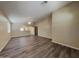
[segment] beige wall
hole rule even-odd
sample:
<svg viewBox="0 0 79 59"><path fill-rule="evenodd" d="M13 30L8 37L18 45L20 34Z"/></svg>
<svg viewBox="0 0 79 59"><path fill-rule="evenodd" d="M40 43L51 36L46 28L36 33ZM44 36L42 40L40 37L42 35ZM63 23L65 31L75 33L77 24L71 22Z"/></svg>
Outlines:
<svg viewBox="0 0 79 59"><path fill-rule="evenodd" d="M10 36L8 32L8 26L9 22L7 20L3 15L3 14L0 13L0 51L2 51L2 50L6 45L9 41L10 40Z"/></svg>
<svg viewBox="0 0 79 59"><path fill-rule="evenodd" d="M40 21L36 23L36 25L38 28L38 36L46 37L47 38L51 38L52 36L51 37L52 33L51 34L52 26L52 19L50 14L49 16L48 16L44 18Z"/></svg>
<svg viewBox="0 0 79 59"><path fill-rule="evenodd" d="M26 26L26 27L30 33L30 35L34 35L35 34L34 30L34 26Z"/></svg>
<svg viewBox="0 0 79 59"><path fill-rule="evenodd" d="M65 7L58 10L53 13L52 18L52 38L53 40L52 41L57 43L69 46L79 49L79 2L72 2L72 4L65 6Z"/></svg>
<svg viewBox="0 0 79 59"><path fill-rule="evenodd" d="M13 23L12 26L12 37L16 37L23 36L32 35L33 33L33 27L24 25L22 24L17 23ZM25 28L28 29L24 31L20 31L20 28Z"/></svg>

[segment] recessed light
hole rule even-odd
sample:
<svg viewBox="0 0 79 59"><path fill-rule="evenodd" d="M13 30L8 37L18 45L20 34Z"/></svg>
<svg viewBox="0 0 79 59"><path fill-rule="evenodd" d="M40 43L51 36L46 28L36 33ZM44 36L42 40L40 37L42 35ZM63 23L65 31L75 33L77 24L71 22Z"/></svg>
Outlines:
<svg viewBox="0 0 79 59"><path fill-rule="evenodd" d="M33 23L32 22L28 22L29 25Z"/></svg>

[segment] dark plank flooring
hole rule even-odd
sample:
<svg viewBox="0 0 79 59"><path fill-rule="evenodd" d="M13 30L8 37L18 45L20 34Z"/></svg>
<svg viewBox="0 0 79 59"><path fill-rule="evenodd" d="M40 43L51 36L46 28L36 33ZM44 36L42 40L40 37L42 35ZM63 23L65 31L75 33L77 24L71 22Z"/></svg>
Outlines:
<svg viewBox="0 0 79 59"><path fill-rule="evenodd" d="M4 49L1 53L0 51L0 58L78 58L79 56L79 51L74 49L69 48L64 46L59 45L51 42L51 40L46 38L34 36L27 36L29 37L25 37L13 38L12 39Z"/></svg>

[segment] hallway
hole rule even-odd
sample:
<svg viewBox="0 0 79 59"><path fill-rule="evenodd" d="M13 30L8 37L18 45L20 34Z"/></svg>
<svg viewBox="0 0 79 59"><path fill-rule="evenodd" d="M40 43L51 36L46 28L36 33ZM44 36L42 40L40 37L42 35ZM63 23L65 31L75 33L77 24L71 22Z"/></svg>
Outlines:
<svg viewBox="0 0 79 59"><path fill-rule="evenodd" d="M50 57L48 58L54 57L58 58L59 57L79 57L79 51L66 47L56 44L51 42L51 40L43 37L31 36L25 36L27 37L22 37L12 38L12 39L0 54L0 58L3 57L9 57L16 58L14 57L19 58L24 58L22 57L26 58L24 57L31 58L43 58L41 57L45 58L48 57L46 58Z"/></svg>

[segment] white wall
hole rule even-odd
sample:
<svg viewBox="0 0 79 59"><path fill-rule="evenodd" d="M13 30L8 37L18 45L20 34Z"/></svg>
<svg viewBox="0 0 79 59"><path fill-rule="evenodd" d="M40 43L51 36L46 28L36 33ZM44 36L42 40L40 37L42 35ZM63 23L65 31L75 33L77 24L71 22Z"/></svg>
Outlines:
<svg viewBox="0 0 79 59"><path fill-rule="evenodd" d="M66 6L54 12L52 16L52 40L53 38L52 42L54 42L68 46L78 49L79 49L79 2L72 2L72 4Z"/></svg>
<svg viewBox="0 0 79 59"><path fill-rule="evenodd" d="M26 26L26 27L30 33L30 35L35 35L34 28L34 26Z"/></svg>
<svg viewBox="0 0 79 59"><path fill-rule="evenodd" d="M52 36L52 32L51 34L52 30L51 32L52 28L52 19L50 14L49 16L48 16L44 18L40 21L36 23L36 25L38 28L38 36L47 37L45 38L50 38L51 40Z"/></svg>
<svg viewBox="0 0 79 59"><path fill-rule="evenodd" d="M20 31L20 27L21 29L24 25L23 24L13 23L12 26L12 37L16 37L29 35L29 32L27 31Z"/></svg>
<svg viewBox="0 0 79 59"><path fill-rule="evenodd" d="M0 51L2 51L2 50L6 45L9 41L10 39L10 34L8 32L8 23L9 23L7 19L4 17L2 13L0 13Z"/></svg>
<svg viewBox="0 0 79 59"><path fill-rule="evenodd" d="M32 35L34 33L31 31L34 31L34 28L33 30L31 26L27 26L22 24L17 23L13 23L12 26L12 37L16 37L23 36ZM20 31L20 28L26 28L28 29L24 31Z"/></svg>

